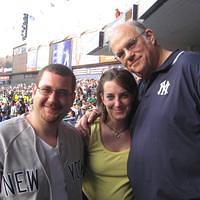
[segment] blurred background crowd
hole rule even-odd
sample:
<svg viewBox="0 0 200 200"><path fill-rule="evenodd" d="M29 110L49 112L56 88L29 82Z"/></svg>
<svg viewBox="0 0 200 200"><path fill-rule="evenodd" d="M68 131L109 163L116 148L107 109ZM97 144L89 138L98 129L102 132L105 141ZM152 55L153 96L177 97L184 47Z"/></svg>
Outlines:
<svg viewBox="0 0 200 200"><path fill-rule="evenodd" d="M32 108L32 91L33 83L32 83L28 85L23 83L24 84L18 84L15 86L1 86L0 89L0 121L3 121L30 111ZM83 79L81 80L77 80L76 95L73 105L70 112L66 114L66 118L65 116L64 121L66 121L74 125L85 112L96 107L96 86L97 88L98 81L94 79Z"/></svg>

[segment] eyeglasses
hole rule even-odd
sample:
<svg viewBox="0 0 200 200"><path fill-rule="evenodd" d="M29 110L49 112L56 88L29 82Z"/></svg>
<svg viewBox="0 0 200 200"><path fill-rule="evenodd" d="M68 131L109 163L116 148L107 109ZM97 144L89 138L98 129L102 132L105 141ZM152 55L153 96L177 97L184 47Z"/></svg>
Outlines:
<svg viewBox="0 0 200 200"><path fill-rule="evenodd" d="M115 54L115 58L119 60L123 60L125 56L125 51L123 49L125 49L129 51L134 49L137 43L138 38L144 34L145 32L144 30L143 32L139 34L139 35L132 39L128 41L128 42L125 46L124 48L120 50Z"/></svg>
<svg viewBox="0 0 200 200"><path fill-rule="evenodd" d="M40 94L46 96L50 96L54 91L56 95L61 98L65 98L71 96L72 94L72 93L64 89L53 89L52 87L48 86L44 86L38 87L37 85L37 89L38 89Z"/></svg>

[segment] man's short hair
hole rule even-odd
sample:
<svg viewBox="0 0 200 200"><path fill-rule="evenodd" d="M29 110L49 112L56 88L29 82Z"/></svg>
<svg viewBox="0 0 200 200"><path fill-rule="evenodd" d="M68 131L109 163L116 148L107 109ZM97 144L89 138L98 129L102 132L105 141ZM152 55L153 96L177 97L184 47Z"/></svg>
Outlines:
<svg viewBox="0 0 200 200"><path fill-rule="evenodd" d="M51 64L49 65L48 65L41 69L38 74L36 78L36 82L35 80L36 85L38 85L44 72L47 71L52 73L57 74L61 76L71 77L72 79L72 91L74 91L76 87L76 78L72 70L66 66L61 64Z"/></svg>

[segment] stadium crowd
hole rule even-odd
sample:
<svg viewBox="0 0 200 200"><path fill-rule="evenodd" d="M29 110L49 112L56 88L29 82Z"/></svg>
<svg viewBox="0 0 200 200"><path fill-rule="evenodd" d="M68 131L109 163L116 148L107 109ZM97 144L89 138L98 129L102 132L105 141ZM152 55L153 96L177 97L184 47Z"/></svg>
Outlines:
<svg viewBox="0 0 200 200"><path fill-rule="evenodd" d="M18 84L15 86L1 86L0 89L0 122L22 114L26 112L29 112L32 108L32 91L33 83L28 85L24 83L20 83L22 84ZM82 80L77 80L76 95L76 99L75 97L74 103L69 113L66 113L66 117L63 119L68 122L70 122L73 126L77 121L86 111L87 110L92 109L97 106L96 105L96 89L98 82L97 80L93 79L80 79Z"/></svg>

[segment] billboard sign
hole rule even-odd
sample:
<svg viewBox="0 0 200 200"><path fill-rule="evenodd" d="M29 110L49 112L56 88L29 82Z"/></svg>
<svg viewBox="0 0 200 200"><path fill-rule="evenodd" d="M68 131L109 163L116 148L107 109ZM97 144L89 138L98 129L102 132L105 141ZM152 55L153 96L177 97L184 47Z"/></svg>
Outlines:
<svg viewBox="0 0 200 200"><path fill-rule="evenodd" d="M29 50L28 48L27 57L27 71L36 71L37 67L37 49L35 48L30 48Z"/></svg>
<svg viewBox="0 0 200 200"><path fill-rule="evenodd" d="M64 40L59 42L53 43L51 45L51 63L54 64L61 64L66 65L66 66L71 68L71 54L72 44L71 39L69 40Z"/></svg>
<svg viewBox="0 0 200 200"><path fill-rule="evenodd" d="M43 68L44 67L49 64L49 45L41 45L38 47L37 62L37 70L39 70Z"/></svg>

